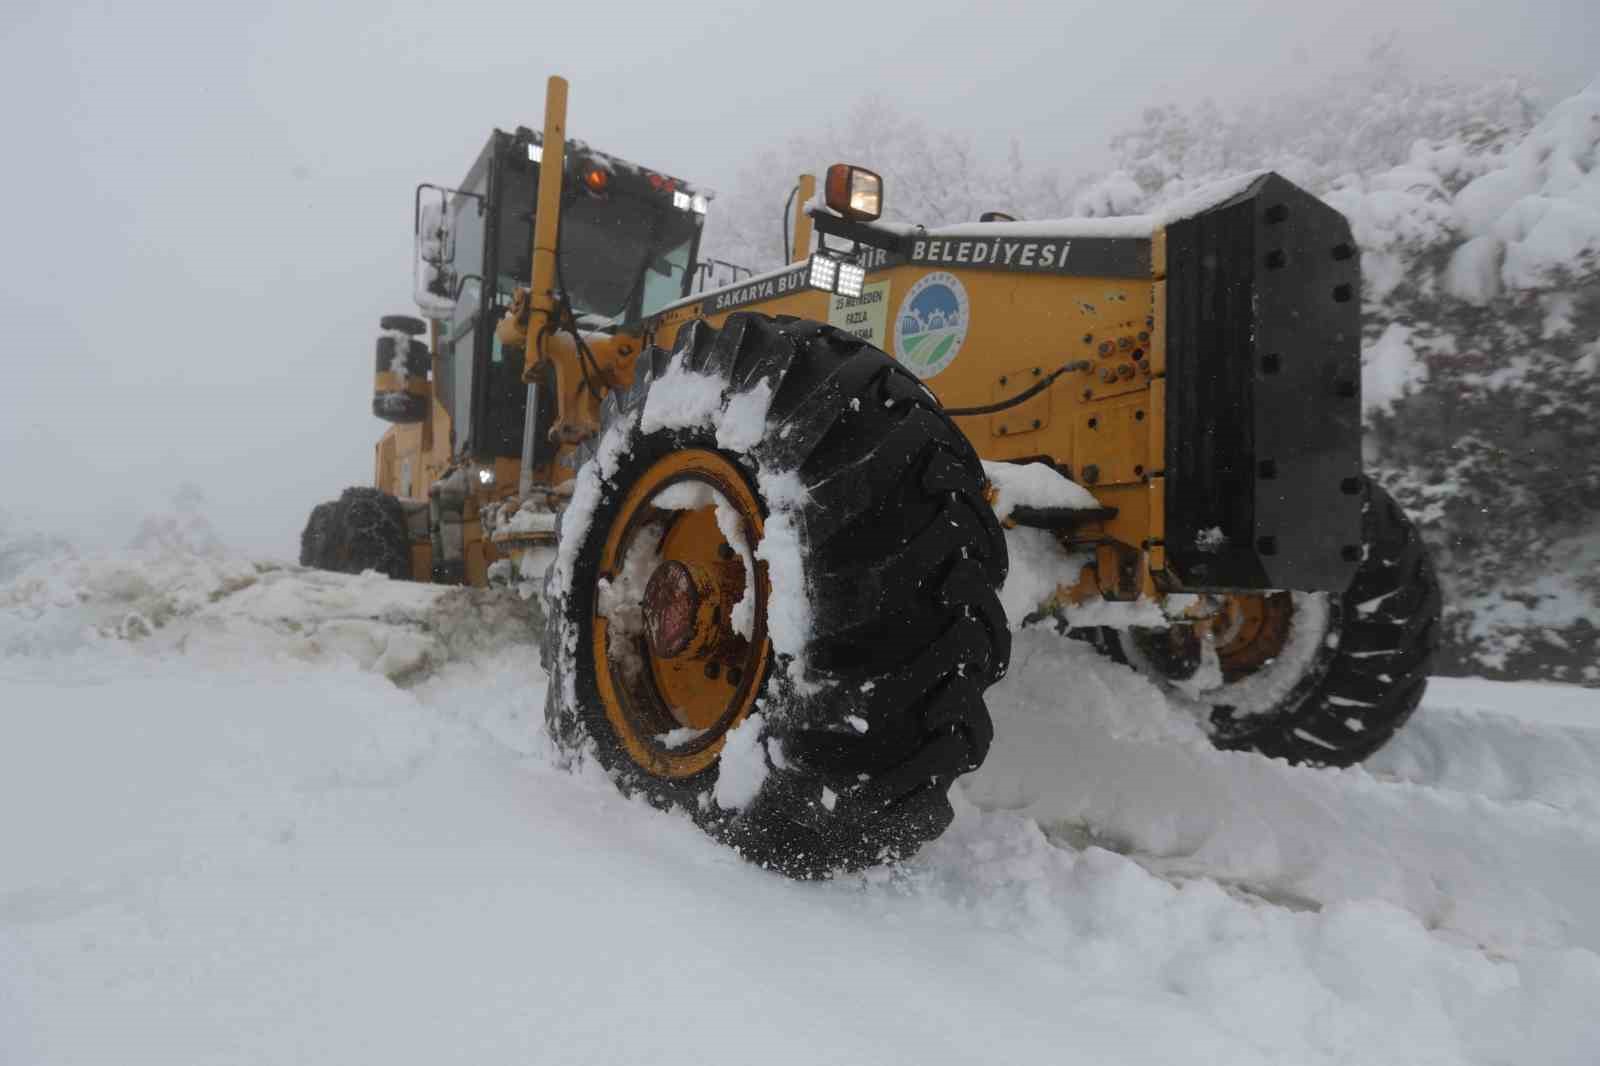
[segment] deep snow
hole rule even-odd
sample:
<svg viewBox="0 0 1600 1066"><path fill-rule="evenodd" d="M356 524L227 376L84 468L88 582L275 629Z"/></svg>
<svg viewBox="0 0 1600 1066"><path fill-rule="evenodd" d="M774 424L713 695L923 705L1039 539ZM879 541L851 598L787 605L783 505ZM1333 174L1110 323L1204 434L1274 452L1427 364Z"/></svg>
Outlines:
<svg viewBox="0 0 1600 1066"><path fill-rule="evenodd" d="M1564 687L1437 680L1415 722L1366 769L1321 772L1209 749L1194 724L1139 677L1044 629L1019 632L1012 674L990 693L999 737L986 766L960 786L953 829L902 868L801 885L745 865L682 818L620 797L592 766L565 768L542 734L543 676L524 601L305 571L234 558L177 524L123 554L63 560L58 541L11 551L0 589L0 1061L7 1063L873 1062L1592 1063L1600 1041L1600 692Z"/></svg>

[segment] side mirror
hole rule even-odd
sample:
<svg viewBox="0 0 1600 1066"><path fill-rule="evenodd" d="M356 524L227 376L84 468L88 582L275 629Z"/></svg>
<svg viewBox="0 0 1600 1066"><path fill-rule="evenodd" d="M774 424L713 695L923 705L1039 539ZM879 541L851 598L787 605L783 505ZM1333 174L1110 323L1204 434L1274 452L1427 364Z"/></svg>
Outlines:
<svg viewBox="0 0 1600 1066"><path fill-rule="evenodd" d="M853 165L840 163L828 167L825 183L825 203L832 210L847 219L859 222L870 222L880 217L882 205L882 179L877 173Z"/></svg>
<svg viewBox="0 0 1600 1066"><path fill-rule="evenodd" d="M438 202L421 203L419 187L419 198L414 225L414 301L427 317L441 320L449 318L453 311L455 282L450 266L453 255L454 236L451 230L443 192L439 193Z"/></svg>

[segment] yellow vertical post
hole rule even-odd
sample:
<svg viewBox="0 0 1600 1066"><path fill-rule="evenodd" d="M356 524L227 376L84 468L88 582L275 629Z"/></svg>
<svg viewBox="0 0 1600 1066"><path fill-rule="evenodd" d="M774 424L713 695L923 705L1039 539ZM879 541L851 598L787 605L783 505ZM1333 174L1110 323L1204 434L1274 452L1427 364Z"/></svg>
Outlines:
<svg viewBox="0 0 1600 1066"><path fill-rule="evenodd" d="M543 359L541 347L556 311L556 300L554 292L556 247L562 191L568 82L560 76L552 76L548 80L534 227L529 296L530 314L526 344L524 378L530 380Z"/></svg>
<svg viewBox="0 0 1600 1066"><path fill-rule="evenodd" d="M799 179L797 199L795 207L794 240L791 261L796 263L806 260L809 256L813 229L811 218L804 209L814 196L816 180L812 174L802 174Z"/></svg>

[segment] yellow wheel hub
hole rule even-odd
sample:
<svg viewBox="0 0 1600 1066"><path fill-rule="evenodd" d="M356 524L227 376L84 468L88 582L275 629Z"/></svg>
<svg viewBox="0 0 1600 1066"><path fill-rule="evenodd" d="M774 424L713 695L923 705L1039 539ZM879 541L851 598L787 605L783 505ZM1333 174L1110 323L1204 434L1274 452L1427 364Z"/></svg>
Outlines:
<svg viewBox="0 0 1600 1066"><path fill-rule="evenodd" d="M768 582L751 554L764 532L759 500L735 465L716 451L693 449L670 454L651 466L629 491L603 545L592 625L593 653L598 687L606 716L626 752L640 768L659 777L682 778L698 773L715 762L729 730L749 713L763 678L770 648L766 627ZM732 544L724 529L736 532Z"/></svg>
<svg viewBox="0 0 1600 1066"><path fill-rule="evenodd" d="M1292 593L1280 591L1261 594L1245 593L1223 596L1212 608L1210 613L1190 624L1173 626L1141 639L1141 646L1158 670L1171 678L1183 679L1192 675L1202 658L1202 641L1209 640L1216 655L1223 682L1230 685L1258 671L1280 655L1288 641L1295 609Z"/></svg>
<svg viewBox="0 0 1600 1066"><path fill-rule="evenodd" d="M1281 591L1264 594L1243 594L1228 596L1223 614L1213 624L1213 637L1221 671L1225 680L1231 683L1257 671L1281 653L1287 641L1294 612L1291 593Z"/></svg>

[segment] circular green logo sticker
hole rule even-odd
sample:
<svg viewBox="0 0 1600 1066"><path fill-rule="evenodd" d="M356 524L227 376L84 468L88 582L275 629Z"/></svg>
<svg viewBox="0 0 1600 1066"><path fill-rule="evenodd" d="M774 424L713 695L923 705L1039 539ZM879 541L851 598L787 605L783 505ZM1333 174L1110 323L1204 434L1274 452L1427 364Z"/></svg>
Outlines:
<svg viewBox="0 0 1600 1066"><path fill-rule="evenodd" d="M901 305L894 327L895 352L902 363L922 380L932 378L950 365L958 355L967 333L969 314L968 297L960 280L949 272L936 272L925 275L912 285Z"/></svg>

